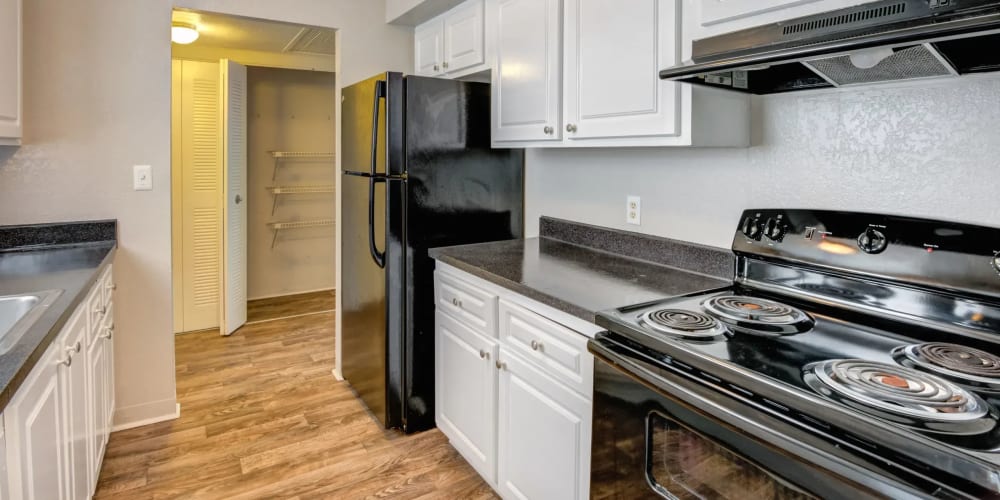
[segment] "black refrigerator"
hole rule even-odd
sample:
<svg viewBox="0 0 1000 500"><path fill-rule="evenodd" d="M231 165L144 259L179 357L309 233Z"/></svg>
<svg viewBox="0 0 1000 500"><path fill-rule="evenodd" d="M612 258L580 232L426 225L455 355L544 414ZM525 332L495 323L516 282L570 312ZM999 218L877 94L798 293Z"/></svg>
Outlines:
<svg viewBox="0 0 1000 500"><path fill-rule="evenodd" d="M342 268L341 295L343 324L341 369L344 377L385 427L415 432L434 427L434 263L428 256L428 248L518 238L523 235L523 150L495 150L490 147L490 88L488 84L411 76L388 72L342 89Z"/></svg>

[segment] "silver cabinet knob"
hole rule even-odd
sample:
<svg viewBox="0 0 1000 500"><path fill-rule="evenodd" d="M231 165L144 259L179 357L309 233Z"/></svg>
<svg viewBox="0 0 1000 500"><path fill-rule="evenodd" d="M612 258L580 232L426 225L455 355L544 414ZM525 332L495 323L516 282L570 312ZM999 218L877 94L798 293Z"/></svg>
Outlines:
<svg viewBox="0 0 1000 500"><path fill-rule="evenodd" d="M439 65L435 64L433 67L434 72L435 71L439 71L440 70Z"/></svg>
<svg viewBox="0 0 1000 500"><path fill-rule="evenodd" d="M442 63L444 69L445 67L445 69L449 68L449 63L446 61Z"/></svg>
<svg viewBox="0 0 1000 500"><path fill-rule="evenodd" d="M566 131L571 133L575 133L577 131L577 127L573 124L567 124L566 127Z"/></svg>
<svg viewBox="0 0 1000 500"><path fill-rule="evenodd" d="M106 328L105 331L106 332L102 337L102 338L111 340L110 339L112 338L114 331L114 326L113 326Z"/></svg>
<svg viewBox="0 0 1000 500"><path fill-rule="evenodd" d="M543 130L543 132L547 135L551 135L553 134L554 130L551 126L545 126Z"/></svg>
<svg viewBox="0 0 1000 500"><path fill-rule="evenodd" d="M486 351L481 349L479 352L481 359L489 360L490 358L490 353Z"/></svg>
<svg viewBox="0 0 1000 500"><path fill-rule="evenodd" d="M463 304L461 300L457 298L453 298L452 302L454 306L461 308L463 305Z"/></svg>
<svg viewBox="0 0 1000 500"><path fill-rule="evenodd" d="M67 349L71 349L74 352L78 353L82 351L81 350L82 346L80 341L77 341L73 347Z"/></svg>
<svg viewBox="0 0 1000 500"><path fill-rule="evenodd" d="M59 361L58 364L61 364L68 367L71 366L72 362L72 356L70 355L66 355L68 356L64 359Z"/></svg>
<svg viewBox="0 0 1000 500"><path fill-rule="evenodd" d="M117 285L113 283L109 283L106 288L113 291L117 289Z"/></svg>
<svg viewBox="0 0 1000 500"><path fill-rule="evenodd" d="M496 368L500 370L505 370L507 369L507 365L506 363L499 360L498 359L495 363Z"/></svg>
<svg viewBox="0 0 1000 500"><path fill-rule="evenodd" d="M533 339L530 343L531 348L536 351L542 349L543 345L539 342Z"/></svg>

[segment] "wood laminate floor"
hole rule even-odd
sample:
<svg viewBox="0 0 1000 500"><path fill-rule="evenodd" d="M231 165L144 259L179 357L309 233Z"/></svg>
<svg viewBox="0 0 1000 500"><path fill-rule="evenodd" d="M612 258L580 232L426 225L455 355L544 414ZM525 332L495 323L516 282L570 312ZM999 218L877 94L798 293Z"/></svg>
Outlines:
<svg viewBox="0 0 1000 500"><path fill-rule="evenodd" d="M247 319L248 323L284 318L313 313L332 311L336 305L336 298L334 289L322 291L253 300L248 301L247 308Z"/></svg>
<svg viewBox="0 0 1000 500"><path fill-rule="evenodd" d="M334 356L334 314L330 312L248 325L229 337L220 337L217 332L187 334L176 337L177 391L182 410L180 419L112 433L97 490L97 499L238 498L282 498L297 499L330 498L439 498L443 499L496 498L492 491L437 430L406 436L381 429L345 383L336 381L331 374Z"/></svg>

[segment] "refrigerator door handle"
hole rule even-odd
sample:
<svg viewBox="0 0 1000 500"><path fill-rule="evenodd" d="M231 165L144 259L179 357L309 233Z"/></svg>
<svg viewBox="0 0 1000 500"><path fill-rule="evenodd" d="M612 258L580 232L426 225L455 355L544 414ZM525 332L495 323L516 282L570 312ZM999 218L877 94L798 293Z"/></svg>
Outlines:
<svg viewBox="0 0 1000 500"><path fill-rule="evenodd" d="M377 175L378 145L379 122L381 101L385 98L386 90L386 82L378 80L375 84L375 89L373 109L371 151L371 157L368 204L369 244L370 253L375 263L381 268L385 268L385 253L378 250L375 240L375 182L384 182L385 178Z"/></svg>

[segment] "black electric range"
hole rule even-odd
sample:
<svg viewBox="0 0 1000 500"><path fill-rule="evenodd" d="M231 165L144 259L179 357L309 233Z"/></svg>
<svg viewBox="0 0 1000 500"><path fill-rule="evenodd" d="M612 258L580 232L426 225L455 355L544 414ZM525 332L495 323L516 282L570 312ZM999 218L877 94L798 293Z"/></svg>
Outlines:
<svg viewBox="0 0 1000 500"><path fill-rule="evenodd" d="M597 356L592 464L592 493L595 498L659 496L670 498L1000 498L1000 291L1000 229L895 216L807 210L750 210L743 214L732 244L739 263L732 287L605 311L597 322L609 330L591 342L591 351Z"/></svg>

